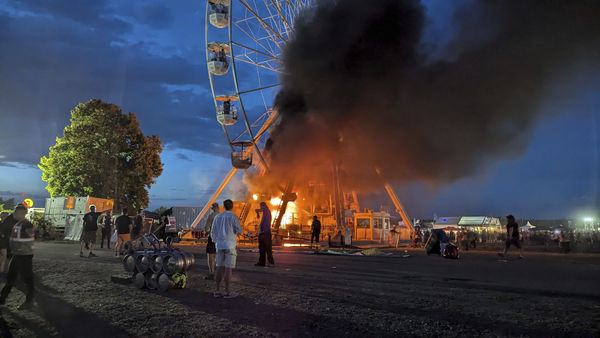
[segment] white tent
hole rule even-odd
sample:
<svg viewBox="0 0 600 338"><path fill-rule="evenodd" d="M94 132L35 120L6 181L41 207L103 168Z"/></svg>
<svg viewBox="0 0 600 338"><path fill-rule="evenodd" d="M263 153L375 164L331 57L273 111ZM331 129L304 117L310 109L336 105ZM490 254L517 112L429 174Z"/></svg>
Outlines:
<svg viewBox="0 0 600 338"><path fill-rule="evenodd" d="M521 230L524 231L528 231L536 228L537 227L529 222L531 221L527 221L527 223L525 225L521 226Z"/></svg>

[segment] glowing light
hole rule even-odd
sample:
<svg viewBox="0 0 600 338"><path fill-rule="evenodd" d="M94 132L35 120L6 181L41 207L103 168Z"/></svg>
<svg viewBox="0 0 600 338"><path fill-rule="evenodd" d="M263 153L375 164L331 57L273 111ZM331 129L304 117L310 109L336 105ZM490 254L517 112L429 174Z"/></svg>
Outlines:
<svg viewBox="0 0 600 338"><path fill-rule="evenodd" d="M252 199L255 201L257 201L259 197L258 194L252 194Z"/></svg>
<svg viewBox="0 0 600 338"><path fill-rule="evenodd" d="M310 246L309 244L293 243L284 243L283 246L286 247L306 247Z"/></svg>
<svg viewBox="0 0 600 338"><path fill-rule="evenodd" d="M293 202L288 202L287 206L286 211L282 218L281 223L282 226L293 224L296 219L298 210L297 205ZM276 208L272 210L272 219L277 219L279 211L278 208L281 204L282 200L278 197L275 197L270 200L270 204Z"/></svg>
<svg viewBox="0 0 600 338"><path fill-rule="evenodd" d="M272 199L271 197L270 203L272 206L276 206L278 207L281 203L282 202L281 198L277 197L273 197Z"/></svg>
<svg viewBox="0 0 600 338"><path fill-rule="evenodd" d="M590 217L586 217L582 220L584 220L584 222L586 222L590 223L594 221L594 218Z"/></svg>

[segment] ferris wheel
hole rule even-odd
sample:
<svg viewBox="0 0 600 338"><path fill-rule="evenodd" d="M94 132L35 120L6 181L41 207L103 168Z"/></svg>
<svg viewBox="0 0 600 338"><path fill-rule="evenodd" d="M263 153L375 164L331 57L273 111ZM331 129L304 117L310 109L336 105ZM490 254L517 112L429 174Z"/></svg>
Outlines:
<svg viewBox="0 0 600 338"><path fill-rule="evenodd" d="M261 172L268 171L268 166L261 151L261 147L265 141L263 137L274 120L276 114L270 105L278 89L280 74L282 70L282 49L293 34L294 19L314 0L207 0L205 27L206 57L210 87L214 101L217 121L221 126L231 151L231 161L234 173L237 169L247 170L255 163Z"/></svg>

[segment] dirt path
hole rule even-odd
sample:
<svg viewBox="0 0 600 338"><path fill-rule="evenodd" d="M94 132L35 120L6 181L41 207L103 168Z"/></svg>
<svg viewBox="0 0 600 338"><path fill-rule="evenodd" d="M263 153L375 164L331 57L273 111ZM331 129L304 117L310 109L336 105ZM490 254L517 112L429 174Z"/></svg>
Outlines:
<svg viewBox="0 0 600 338"><path fill-rule="evenodd" d="M533 255L525 260L500 261L492 254L479 253L465 256L463 260L453 261L416 253L409 258L338 256L323 256L295 253L277 253L275 268L255 268L256 252L241 252L238 258L238 268L234 275L234 287L242 296L231 300L212 298L213 283L202 278L205 272L203 254L197 256L197 265L189 275L189 288L162 293L146 291L110 282L110 275L123 272L120 263L107 251L99 253L100 257L92 259L77 258L77 250L73 245L45 244L38 245L34 261L38 285L38 308L32 312L15 310L23 296L17 291L12 295L0 321L3 337L9 331L15 336L113 337L130 336L201 336L254 337L277 336L292 337L429 336L442 335L451 337L542 336L563 336L594 337L600 335L600 291L597 287L600 276L600 258L596 256L573 256Z"/></svg>

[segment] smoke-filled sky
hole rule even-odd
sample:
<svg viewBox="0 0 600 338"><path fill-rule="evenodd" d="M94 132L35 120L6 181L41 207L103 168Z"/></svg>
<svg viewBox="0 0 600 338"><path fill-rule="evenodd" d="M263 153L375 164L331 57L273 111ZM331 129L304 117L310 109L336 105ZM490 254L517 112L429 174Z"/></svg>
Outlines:
<svg viewBox="0 0 600 338"><path fill-rule="evenodd" d="M380 0L371 2L345 0L305 18L285 59L290 74L279 101L286 119L279 134L275 136L274 156L286 158L282 150L318 142L320 148L307 147L301 163L318 163L334 154L344 158L343 165L351 178L366 185L371 166L379 166L395 183L411 216L514 213L526 217L579 216L599 205L599 97L600 23L597 1L560 1L557 8L549 8L546 1L425 1L423 8L415 1ZM75 2L64 0L0 1L0 195L24 193L38 198L45 195L39 172L34 166L68 121L68 110L78 102L94 97L121 105L125 111L137 112L145 133L160 135L165 145L163 174L151 191L151 207L162 205L200 205L228 169L228 154L219 125L214 121L204 62L203 32L204 6L196 1L164 2L103 1ZM381 193L368 196L373 207L389 203Z"/></svg>

